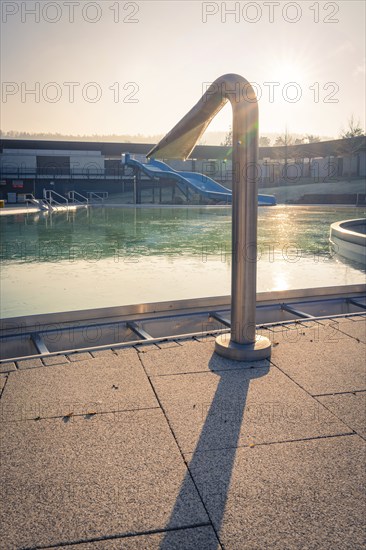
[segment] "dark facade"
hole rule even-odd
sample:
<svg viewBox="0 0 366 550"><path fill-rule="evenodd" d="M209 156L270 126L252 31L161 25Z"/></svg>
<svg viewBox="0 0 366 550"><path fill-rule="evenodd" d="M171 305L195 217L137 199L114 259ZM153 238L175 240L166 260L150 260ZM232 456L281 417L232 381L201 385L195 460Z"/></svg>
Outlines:
<svg viewBox="0 0 366 550"><path fill-rule="evenodd" d="M83 193L101 191L112 193L119 193L133 184L134 171L129 167L121 164L121 155L126 152L143 157L151 150L154 144L32 140L16 139L1 139L0 144L0 198L7 199L9 193L23 194L30 193L41 199L44 189L51 189L63 195L73 190ZM259 147L259 184L263 188L296 183L311 179L316 183L333 178L363 177L366 173L366 137L345 139L283 147ZM192 152L191 159L184 163L178 160L168 162L172 167L179 170L198 172L209 176L230 188L232 168L230 147L198 145ZM144 181L143 175L140 182L144 185L155 185L150 181Z"/></svg>

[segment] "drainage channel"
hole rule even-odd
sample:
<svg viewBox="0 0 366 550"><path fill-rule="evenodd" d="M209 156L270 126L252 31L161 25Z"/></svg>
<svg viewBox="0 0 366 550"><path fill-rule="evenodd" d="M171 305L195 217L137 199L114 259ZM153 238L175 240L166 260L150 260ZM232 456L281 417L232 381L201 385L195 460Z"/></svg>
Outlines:
<svg viewBox="0 0 366 550"><path fill-rule="evenodd" d="M0 363L90 351L98 351L151 344L157 344L164 341L179 340L227 333L231 328L230 309L226 307L218 310L203 310L185 313L174 312L167 314L142 315L134 319L112 320L101 322L95 321L81 324L57 325L52 328L48 325L32 327L30 331L4 324L0 339L1 356ZM276 303L258 304L256 309L257 329L265 328L270 329L275 326L297 323L305 324L310 321L317 321L355 316L364 316L366 312L366 296L343 296L334 298L319 298Z"/></svg>

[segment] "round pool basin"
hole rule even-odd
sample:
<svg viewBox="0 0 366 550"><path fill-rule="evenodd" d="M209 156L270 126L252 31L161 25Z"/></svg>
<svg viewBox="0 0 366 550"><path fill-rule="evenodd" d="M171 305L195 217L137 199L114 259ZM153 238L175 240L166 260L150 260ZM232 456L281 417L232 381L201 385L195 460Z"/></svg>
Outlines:
<svg viewBox="0 0 366 550"><path fill-rule="evenodd" d="M334 251L338 254L348 259L366 265L366 218L359 219L345 220L331 224L330 229L330 242Z"/></svg>

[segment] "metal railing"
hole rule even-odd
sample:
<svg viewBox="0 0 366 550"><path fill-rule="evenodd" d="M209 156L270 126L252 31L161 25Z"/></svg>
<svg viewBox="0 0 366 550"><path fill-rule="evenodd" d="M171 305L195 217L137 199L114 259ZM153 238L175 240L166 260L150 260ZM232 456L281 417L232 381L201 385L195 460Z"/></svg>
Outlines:
<svg viewBox="0 0 366 550"><path fill-rule="evenodd" d="M73 204L86 204L86 206L89 202L89 198L74 190L68 192L67 197L71 200ZM81 198L83 200L81 201L76 198L76 196Z"/></svg>
<svg viewBox="0 0 366 550"><path fill-rule="evenodd" d="M37 200L32 193L27 193L25 194L24 195L24 199L26 203L31 202L31 203L36 200Z"/></svg>
<svg viewBox="0 0 366 550"><path fill-rule="evenodd" d="M108 199L109 194L110 193L106 192L102 191L104 192L87 192L87 196L89 201L92 202L102 202L102 204L107 197Z"/></svg>
<svg viewBox="0 0 366 550"><path fill-rule="evenodd" d="M44 189L43 192L43 196L45 201L51 206L55 204L58 206L68 206L69 201L66 197L60 194L53 190L48 190ZM54 198L55 196L62 199L62 203Z"/></svg>
<svg viewBox="0 0 366 550"><path fill-rule="evenodd" d="M33 206L37 206L40 210L45 211L52 211L53 209L51 205L52 204L50 204L44 200L40 199L36 199L33 194L29 193L28 193L24 195L24 199L28 209L28 203L35 205Z"/></svg>

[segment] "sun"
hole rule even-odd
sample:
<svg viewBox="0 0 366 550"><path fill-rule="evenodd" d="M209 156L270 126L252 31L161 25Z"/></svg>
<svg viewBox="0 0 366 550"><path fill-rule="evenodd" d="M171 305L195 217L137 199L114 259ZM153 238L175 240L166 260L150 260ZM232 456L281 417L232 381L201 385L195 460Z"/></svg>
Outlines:
<svg viewBox="0 0 366 550"><path fill-rule="evenodd" d="M300 82L304 80L305 76L304 69L300 64L293 61L276 61L273 67L272 74L272 78L277 81L281 83L282 85L291 82Z"/></svg>
<svg viewBox="0 0 366 550"><path fill-rule="evenodd" d="M266 78L273 82L279 82L282 86L290 82L295 82L304 84L310 77L313 71L313 61L309 58L309 54L303 48L293 49L289 48L288 44L282 44L277 50L270 53L266 65Z"/></svg>

